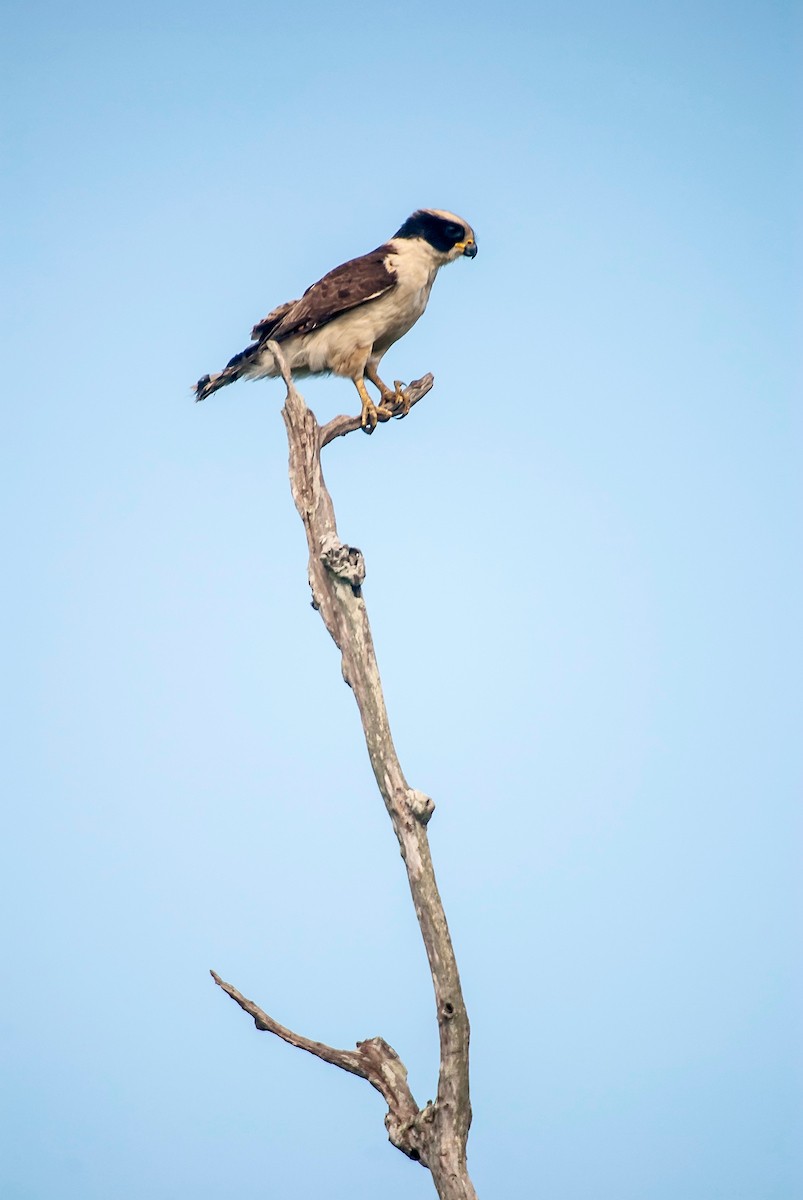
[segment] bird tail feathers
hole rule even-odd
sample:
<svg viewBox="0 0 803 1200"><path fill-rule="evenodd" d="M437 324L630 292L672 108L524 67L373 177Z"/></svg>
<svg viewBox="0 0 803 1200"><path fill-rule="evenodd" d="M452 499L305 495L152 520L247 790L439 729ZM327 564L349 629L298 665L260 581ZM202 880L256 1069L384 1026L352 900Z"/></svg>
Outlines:
<svg viewBox="0 0 803 1200"><path fill-rule="evenodd" d="M223 370L212 375L208 374L200 378L195 386L195 402L204 400L219 389L251 373L251 361L260 348L255 344L234 356Z"/></svg>

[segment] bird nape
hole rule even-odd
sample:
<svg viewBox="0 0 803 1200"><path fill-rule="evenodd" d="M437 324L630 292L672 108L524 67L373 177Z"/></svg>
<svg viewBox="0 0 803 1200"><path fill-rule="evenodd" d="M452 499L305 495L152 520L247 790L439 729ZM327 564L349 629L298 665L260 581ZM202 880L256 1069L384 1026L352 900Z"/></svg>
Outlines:
<svg viewBox="0 0 803 1200"><path fill-rule="evenodd" d="M361 398L361 427L371 434L379 421L408 413L411 399L400 382L391 390L378 375L378 366L385 352L409 330L424 312L438 269L462 256L476 257L477 245L473 230L462 218L444 210L420 209L411 215L391 239L371 252L340 265L309 287L300 299L281 304L253 327L251 345L233 357L221 372L201 377L194 390L198 402L235 380L276 377L281 373L267 343L279 343L288 366L295 378L332 373L352 379ZM379 403L375 405L367 391L366 379L379 390Z"/></svg>

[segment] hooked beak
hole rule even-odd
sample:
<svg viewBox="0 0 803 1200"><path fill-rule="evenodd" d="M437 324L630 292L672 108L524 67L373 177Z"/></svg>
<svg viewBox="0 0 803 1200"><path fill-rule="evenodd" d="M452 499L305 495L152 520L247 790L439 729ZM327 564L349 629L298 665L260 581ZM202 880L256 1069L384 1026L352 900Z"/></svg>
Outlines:
<svg viewBox="0 0 803 1200"><path fill-rule="evenodd" d="M463 256L465 256L473 259L477 254L478 250L476 242L474 240L470 240L465 245L463 249Z"/></svg>

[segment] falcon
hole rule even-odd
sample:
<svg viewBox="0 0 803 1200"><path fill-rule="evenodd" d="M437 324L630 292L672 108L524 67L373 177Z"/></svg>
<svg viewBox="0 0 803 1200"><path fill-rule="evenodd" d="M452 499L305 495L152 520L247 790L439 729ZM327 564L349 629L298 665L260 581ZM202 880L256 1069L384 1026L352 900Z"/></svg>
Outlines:
<svg viewBox="0 0 803 1200"><path fill-rule="evenodd" d="M390 240L369 253L338 266L308 288L300 299L281 304L252 328L252 344L234 356L220 373L203 376L194 388L197 402L236 380L279 376L280 370L267 344L272 341L281 345L283 355L294 377L333 374L352 379L361 399L361 426L366 433L372 433L380 419L407 415L411 397L399 381L390 389L378 375L379 364L386 351L414 325L426 308L433 282L440 268L462 256L474 259L478 249L473 229L465 220L446 210L419 209L408 218ZM366 387L366 379L379 390L379 405L374 403Z"/></svg>

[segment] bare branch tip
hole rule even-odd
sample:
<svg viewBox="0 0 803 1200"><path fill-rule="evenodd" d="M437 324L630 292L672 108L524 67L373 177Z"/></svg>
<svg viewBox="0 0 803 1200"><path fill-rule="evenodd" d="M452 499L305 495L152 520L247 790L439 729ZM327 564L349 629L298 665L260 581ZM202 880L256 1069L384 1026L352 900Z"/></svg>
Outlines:
<svg viewBox="0 0 803 1200"><path fill-rule="evenodd" d="M292 379L292 375L285 358L277 342L271 340L267 342L267 348L273 356L278 366L283 380L287 388L288 394L297 395L296 390Z"/></svg>

